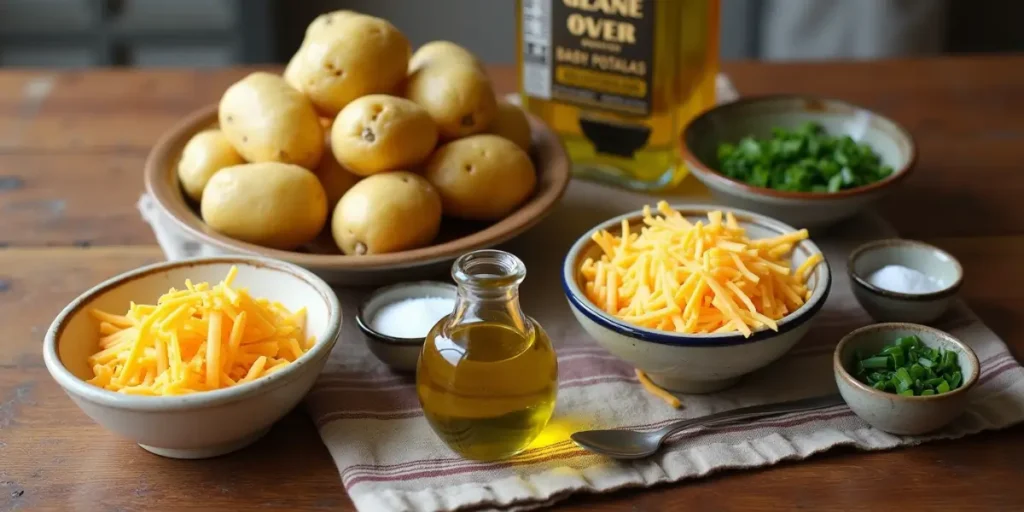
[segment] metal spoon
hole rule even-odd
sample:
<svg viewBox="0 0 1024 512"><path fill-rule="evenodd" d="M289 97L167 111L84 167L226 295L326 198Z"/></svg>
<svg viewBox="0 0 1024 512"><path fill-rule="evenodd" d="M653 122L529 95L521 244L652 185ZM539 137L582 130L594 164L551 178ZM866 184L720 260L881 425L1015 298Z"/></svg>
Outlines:
<svg viewBox="0 0 1024 512"><path fill-rule="evenodd" d="M618 459L635 459L647 457L656 453L667 437L689 427L702 427L732 423L745 420L820 409L844 404L842 397L837 394L785 402L745 407L701 417L681 420L653 432L642 432L630 430L594 430L577 432L569 436L577 445L589 451Z"/></svg>

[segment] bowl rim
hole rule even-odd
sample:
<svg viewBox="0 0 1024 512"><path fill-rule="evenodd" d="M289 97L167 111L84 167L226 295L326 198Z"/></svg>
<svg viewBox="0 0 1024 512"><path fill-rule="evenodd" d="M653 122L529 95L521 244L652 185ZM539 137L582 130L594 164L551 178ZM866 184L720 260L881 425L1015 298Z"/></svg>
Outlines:
<svg viewBox="0 0 1024 512"><path fill-rule="evenodd" d="M188 205L181 191L167 185L164 173L178 158L180 149L194 134L211 127L217 120L217 104L212 104L193 111L164 133L147 156L144 168L144 183L146 192L153 197L162 214L168 217L176 227L193 239L221 250L237 254L270 257L309 268L322 268L336 270L386 270L423 266L452 259L468 251L494 246L512 239L534 226L550 214L566 192L571 176L569 159L564 145L546 125L530 113L526 113L534 136L531 160L550 158L550 185L542 189L539 185L533 194L509 215L478 230L455 239L430 246L393 253L374 255L350 255L305 253L269 248L233 239L209 229Z"/></svg>
<svg viewBox="0 0 1024 512"><path fill-rule="evenodd" d="M625 336L643 341L672 346L714 348L749 344L777 337L799 327L814 317L822 308L831 292L832 280L831 267L822 250L809 238L801 241L798 245L805 245L811 253L821 253L824 271L824 282L815 287L811 298L798 309L778 321L779 330L761 329L753 332L750 337L744 337L740 332L713 334L684 334L633 326L619 320L594 306L583 294L574 278L576 270L574 264L580 252L591 243L592 236L598 231L618 226L622 220L633 220L642 216L642 209L617 216L598 224L576 240L564 258L561 278L563 290L571 306L586 317L600 326ZM798 230L778 220L746 210L717 205L684 203L669 205L686 216L696 216L694 212L729 211L749 222L764 225L783 232L793 232Z"/></svg>
<svg viewBox="0 0 1024 512"><path fill-rule="evenodd" d="M296 265L273 259L249 256L218 256L159 262L134 269L112 277L94 286L74 299L56 316L45 336L43 346L44 363L51 375L64 390L73 396L111 408L150 412L176 411L207 408L244 400L282 386L298 378L300 372L315 361L328 357L338 340L343 320L340 302L333 290L321 279L311 272ZM92 385L71 373L60 359L58 342L69 319L90 305L97 296L131 282L175 268L203 266L212 264L228 264L261 268L286 273L311 285L328 305L327 327L323 337L309 350L282 370L237 386L184 395L166 396L147 396L122 394Z"/></svg>
<svg viewBox="0 0 1024 512"><path fill-rule="evenodd" d="M978 380L981 372L981 366L976 354L970 346L951 334L936 328L925 325L906 322L887 322L867 325L853 330L841 338L833 353L833 365L834 373L856 389L875 397L903 401L933 401L947 399L966 393L973 387ZM897 329L905 329L925 331L944 339L957 347L967 358L974 370L970 378L958 388L946 393L927 396L905 396L878 390L859 381L851 374L842 363L840 356L845 346L864 334L873 331L890 331Z"/></svg>
<svg viewBox="0 0 1024 512"><path fill-rule="evenodd" d="M959 261L948 252L938 247L921 241L897 238L886 238L865 243L853 249L847 259L847 273L854 285L861 287L875 294L894 299L919 302L931 301L955 295L959 290L963 282L964 273L963 268ZM865 277L857 273L854 269L854 265L857 259L870 251L890 246L910 246L936 252L947 258L955 267L957 276L954 282L939 290L923 293L907 293L888 290L871 284Z"/></svg>
<svg viewBox="0 0 1024 512"><path fill-rule="evenodd" d="M424 344L425 338L407 338L388 335L373 329L365 311L368 304L377 297L392 290L416 286L428 286L438 288L451 289L457 293L458 289L456 285L442 281L428 280L402 282L378 288L372 292L359 304L355 318L357 326L364 335L386 344L400 346L418 346Z"/></svg>
<svg viewBox="0 0 1024 512"><path fill-rule="evenodd" d="M888 117L859 105L843 100L812 95L792 94L772 94L741 97L734 101L718 105L702 112L685 125L679 136L679 146L684 160L691 171L702 181L711 181L725 188L742 190L750 194L781 199L794 199L816 201L864 196L895 184L907 178L916 167L918 152L914 139L906 128ZM907 162L887 177L879 181L851 189L830 193L786 191L754 186L721 174L694 154L687 143L687 136L694 125L712 115L728 110L739 108L752 103L779 101L782 100L800 100L834 104L858 111L865 112L890 124L904 137L911 152Z"/></svg>

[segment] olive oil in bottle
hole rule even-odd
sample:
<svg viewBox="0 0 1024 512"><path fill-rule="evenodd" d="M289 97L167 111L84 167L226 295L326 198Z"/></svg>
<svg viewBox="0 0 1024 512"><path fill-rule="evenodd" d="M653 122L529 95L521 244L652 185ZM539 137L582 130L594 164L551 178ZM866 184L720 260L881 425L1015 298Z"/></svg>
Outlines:
<svg viewBox="0 0 1024 512"><path fill-rule="evenodd" d="M518 301L518 287L525 276L525 267L517 257L503 251L485 250L462 255L454 264L452 274L460 290L453 313L439 321L427 335L418 363L416 382L418 396L428 421L435 433L454 451L467 458L481 460L494 460L509 457L523 450L540 434L552 415L557 391L557 362L551 342L539 324L523 314Z"/></svg>
<svg viewBox="0 0 1024 512"><path fill-rule="evenodd" d="M517 0L519 84L524 108L544 120L561 137L574 164L576 175L639 190L660 190L678 183L687 173L678 153L679 135L686 122L713 104L718 63L719 0Z"/></svg>

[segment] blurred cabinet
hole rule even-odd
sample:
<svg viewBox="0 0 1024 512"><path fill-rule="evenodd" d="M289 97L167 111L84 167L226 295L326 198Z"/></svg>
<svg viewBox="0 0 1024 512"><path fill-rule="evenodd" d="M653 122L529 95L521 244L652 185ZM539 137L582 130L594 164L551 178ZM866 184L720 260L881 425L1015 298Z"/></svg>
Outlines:
<svg viewBox="0 0 1024 512"><path fill-rule="evenodd" d="M274 61L274 26L272 12L273 0L0 0L0 66L33 66L76 67L106 65L214 67L236 64Z"/></svg>

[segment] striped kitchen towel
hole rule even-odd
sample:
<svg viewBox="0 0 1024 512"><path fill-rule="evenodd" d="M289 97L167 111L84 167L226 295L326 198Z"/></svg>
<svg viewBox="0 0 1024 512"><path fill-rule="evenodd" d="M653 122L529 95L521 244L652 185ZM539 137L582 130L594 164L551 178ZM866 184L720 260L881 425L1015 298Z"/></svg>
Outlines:
<svg viewBox="0 0 1024 512"><path fill-rule="evenodd" d="M457 458L434 436L420 411L411 378L391 373L368 352L352 318L367 290L338 290L345 314L342 336L306 404L354 502L361 512L435 511L539 508L577 493L597 493L699 477L723 469L767 466L788 459L801 459L843 444L871 451L959 437L984 430L1002 428L1024 420L1024 371L1002 342L961 303L937 325L973 346L983 366L968 413L938 434L925 437L892 436L869 427L843 406L707 429L675 438L662 452L647 460L620 463L586 453L567 440L569 434L580 429L627 427L653 430L677 419L702 416L740 407L835 393L831 359L833 347L846 332L871 322L852 296L844 269L848 250L863 241L894 235L887 223L873 216L860 218L826 234L810 233L828 257L833 271L833 291L810 332L784 359L743 379L735 388L712 395L681 396L685 408L677 411L644 391L631 368L596 345L573 319L560 289L561 258L574 240L599 222L654 202L655 198L575 180L554 214L504 248L522 257L529 271L521 293L524 309L545 327L558 351L560 387L555 417L535 445L517 457L500 463L478 463ZM193 244L153 207L151 198L144 194L138 205L169 260L217 252L212 247ZM684 188L688 196L672 202L709 202L704 190ZM730 100L736 93L723 75L718 79L719 99Z"/></svg>
<svg viewBox="0 0 1024 512"><path fill-rule="evenodd" d="M652 198L575 180L558 210L544 222L505 247L521 257L529 270L521 295L524 310L542 324L557 345L560 383L557 408L552 422L535 445L517 457L497 464L463 460L448 450L432 432L419 407L411 377L392 374L368 353L351 317L365 291L339 290L346 316L343 335L324 372L307 399L308 408L338 468L345 487L360 512L418 512L493 509L519 510L544 506L575 493L597 493L699 477L723 469L767 466L787 459L801 459L843 444L874 451L939 439L955 438L984 430L1002 428L1024 420L1024 371L1001 341L961 303L936 326L971 344L983 364L969 412L938 434L925 437L896 437L869 427L843 406L703 430L681 436L651 459L622 463L592 455L576 447L567 436L580 429L625 427L655 429L679 418L702 416L739 407L835 393L831 357L836 342L848 331L871 322L852 296L844 268L848 251L862 241L894 235L883 220L868 215L825 234L812 234L833 267L833 291L810 332L785 358L743 379L735 388L709 396L681 396L685 408L677 411L644 391L631 368L596 345L573 319L561 291L559 276L562 256L575 239L598 222L649 203Z"/></svg>

